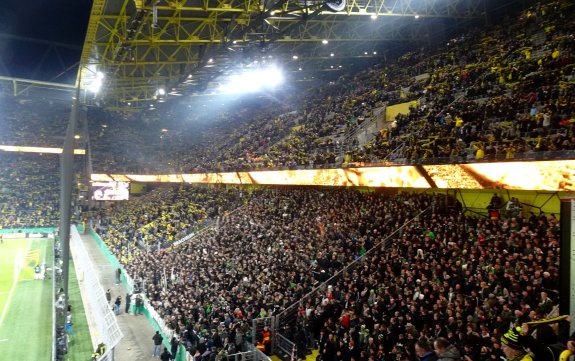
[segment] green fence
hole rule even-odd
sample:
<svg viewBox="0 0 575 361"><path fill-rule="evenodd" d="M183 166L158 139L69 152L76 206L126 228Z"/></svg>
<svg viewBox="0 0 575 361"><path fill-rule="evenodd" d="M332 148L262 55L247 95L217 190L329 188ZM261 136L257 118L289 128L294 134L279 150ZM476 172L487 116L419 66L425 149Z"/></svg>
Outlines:
<svg viewBox="0 0 575 361"><path fill-rule="evenodd" d="M0 229L0 234L12 234L21 233L25 235L25 234L32 233L52 233L56 230L55 229L54 227L47 227L43 228L32 228L12 229Z"/></svg>

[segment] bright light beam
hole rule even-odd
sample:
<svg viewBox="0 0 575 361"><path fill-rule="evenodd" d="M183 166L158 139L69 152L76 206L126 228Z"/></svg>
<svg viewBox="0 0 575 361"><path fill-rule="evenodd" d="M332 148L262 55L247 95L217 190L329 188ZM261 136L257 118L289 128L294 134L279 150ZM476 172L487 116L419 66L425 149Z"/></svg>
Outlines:
<svg viewBox="0 0 575 361"><path fill-rule="evenodd" d="M281 71L275 67L269 67L252 70L248 70L241 73L230 76L228 83L221 85L219 89L222 93L231 93L235 94L246 93L252 93L266 90L273 89L282 83L284 79Z"/></svg>

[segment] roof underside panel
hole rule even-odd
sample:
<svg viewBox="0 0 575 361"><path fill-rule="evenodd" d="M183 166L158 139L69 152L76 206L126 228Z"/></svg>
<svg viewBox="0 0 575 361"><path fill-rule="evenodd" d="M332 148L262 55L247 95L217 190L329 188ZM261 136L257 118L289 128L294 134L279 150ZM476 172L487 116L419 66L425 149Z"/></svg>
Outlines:
<svg viewBox="0 0 575 361"><path fill-rule="evenodd" d="M280 0L275 1L233 0L130 0L116 1L94 0L81 60L79 79L83 88L88 88L98 77L97 72L102 73L102 87L96 99L115 108L129 104L134 107L156 99L158 86L183 94L196 92L208 82L228 72L234 64L250 61L261 54L289 60L295 54L308 65L313 61L331 55L320 48L323 40L329 41L331 54L336 49L340 58L361 56L367 50L379 49L384 42L395 41L408 42L425 39L433 27L445 21L464 21L481 18L483 14L482 1L460 0L330 0L326 1Z"/></svg>

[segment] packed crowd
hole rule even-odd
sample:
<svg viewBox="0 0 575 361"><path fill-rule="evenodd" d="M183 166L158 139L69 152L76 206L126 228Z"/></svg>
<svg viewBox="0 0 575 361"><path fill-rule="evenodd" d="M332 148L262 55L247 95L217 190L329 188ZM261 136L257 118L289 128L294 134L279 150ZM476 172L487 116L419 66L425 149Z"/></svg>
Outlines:
<svg viewBox="0 0 575 361"><path fill-rule="evenodd" d="M261 335L251 335L251 320L280 314L286 326L281 332L296 342L303 358L307 349L318 346L323 360L365 360L416 359L417 342L445 339L444 348L449 344L470 360L488 360L500 358L505 350L500 341L511 323L539 320L551 313L558 300L559 223L553 215L523 217L520 212L490 219L464 216L459 202L441 195L402 194L393 196L347 190L306 189L273 189L257 189L244 196L245 205L221 219L217 228L198 239L174 249L140 253L124 264L127 271L143 288L152 305L194 354L240 350L245 340L261 341ZM303 296L344 267L361 257L361 261L342 275L331 280L326 290L308 299ZM282 314L290 305L292 311Z"/></svg>
<svg viewBox="0 0 575 361"><path fill-rule="evenodd" d="M405 61L418 62L414 67L429 76L420 81L424 88L421 92L420 104L411 108L409 114L397 116L394 129L387 133L382 133L374 142L352 152L353 161L369 161L388 157L391 150L399 149L396 156L413 162L427 158L442 158L454 161L512 159L518 154L531 154L549 151L575 150L575 122L573 118L575 103L573 96L573 60L575 40L574 27L568 16L574 10L564 3L553 2L528 9L517 21L479 33L471 33L449 42L445 52L427 59L421 59L420 54L409 54Z"/></svg>
<svg viewBox="0 0 575 361"><path fill-rule="evenodd" d="M0 152L0 194L0 228L52 227L58 225L59 215L59 157L51 154L46 155Z"/></svg>
<svg viewBox="0 0 575 361"><path fill-rule="evenodd" d="M207 104L210 112L198 111L199 104L183 109L176 105L146 112L122 113L90 109L88 113L93 165L96 172L192 172L281 168L340 166L377 163L388 159L397 162L463 162L501 159L561 157L575 149L575 115L573 48L575 43L572 2L549 1L525 10L514 19L482 29L474 29L450 40L442 47L412 51L355 73L343 73L338 80L322 86L263 99L240 100L227 108L220 107L219 100ZM47 100L3 97L0 101L5 111L0 116L0 143L14 145L61 146L70 107ZM407 114L399 114L394 120L360 142L354 132L372 127L385 113L385 106L418 100Z"/></svg>
<svg viewBox="0 0 575 361"><path fill-rule="evenodd" d="M171 187L158 187L142 197L134 197L130 202L110 203L107 208L99 210L92 214L92 226L100 235L121 261L127 263L142 250L148 251L166 248L187 235L209 225L232 210L241 206L243 201L243 192L237 189L182 186L177 188Z"/></svg>
<svg viewBox="0 0 575 361"><path fill-rule="evenodd" d="M440 162L462 162L500 159L562 157L549 151L575 151L575 106L573 76L574 25L570 20L574 10L570 2L548 2L534 6L510 21L481 30L473 30L449 41L442 49L406 53L394 61L376 65L357 74L345 74L336 82L273 101L248 102L232 110L198 115L167 110L157 114L124 115L128 121L117 122L109 113L94 114L91 132L95 150L96 168L107 170L129 166L134 170L162 171L171 169L182 172L333 166L363 163L375 163L390 159L402 162L417 162L432 158ZM350 136L356 130L375 121L374 115L386 106L412 100L419 101L407 114L400 114L365 144Z"/></svg>
<svg viewBox="0 0 575 361"><path fill-rule="evenodd" d="M14 98L3 95L0 95L0 104L2 111L0 114L0 145L30 146L41 147L62 147L66 128L70 115L70 105L60 101L27 98L23 96L18 98Z"/></svg>

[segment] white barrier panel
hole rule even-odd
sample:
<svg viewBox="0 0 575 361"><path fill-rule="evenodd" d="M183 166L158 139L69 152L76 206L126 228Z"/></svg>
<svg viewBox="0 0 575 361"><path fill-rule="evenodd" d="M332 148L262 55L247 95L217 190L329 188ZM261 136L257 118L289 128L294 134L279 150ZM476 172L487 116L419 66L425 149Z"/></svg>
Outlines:
<svg viewBox="0 0 575 361"><path fill-rule="evenodd" d="M117 323L116 318L107 302L104 289L102 287L97 276L97 272L87 252L81 239L80 235L75 226L71 226L70 250L74 260L74 265L79 279L83 276L83 280L80 284L81 293L84 301L84 307L90 310L96 325L98 336L98 341L103 342L107 348L106 355L98 360L111 360L111 353L113 349L120 341L124 337Z"/></svg>

